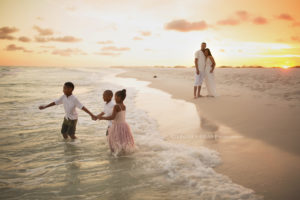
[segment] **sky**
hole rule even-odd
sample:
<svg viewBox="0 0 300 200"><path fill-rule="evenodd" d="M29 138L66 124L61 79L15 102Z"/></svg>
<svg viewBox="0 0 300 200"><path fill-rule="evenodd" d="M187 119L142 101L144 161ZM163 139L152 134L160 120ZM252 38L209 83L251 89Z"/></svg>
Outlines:
<svg viewBox="0 0 300 200"><path fill-rule="evenodd" d="M211 51L218 66L242 66L287 67L300 65L300 0L281 0L275 1L265 0L127 0L5 0L0 0L0 66L53 66L76 67L135 66L194 66L194 52L198 50L202 42L206 42Z"/></svg>

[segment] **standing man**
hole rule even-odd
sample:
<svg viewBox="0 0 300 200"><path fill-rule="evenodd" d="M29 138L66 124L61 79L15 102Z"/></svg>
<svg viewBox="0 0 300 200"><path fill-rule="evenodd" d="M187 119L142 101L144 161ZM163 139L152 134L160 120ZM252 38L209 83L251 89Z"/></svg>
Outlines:
<svg viewBox="0 0 300 200"><path fill-rule="evenodd" d="M194 98L196 98L201 97L200 93L202 84L204 78L205 72L205 68L206 58L204 54L204 50L206 49L206 44L204 41L201 45L201 49L195 52L195 64L196 72L195 76L194 91Z"/></svg>

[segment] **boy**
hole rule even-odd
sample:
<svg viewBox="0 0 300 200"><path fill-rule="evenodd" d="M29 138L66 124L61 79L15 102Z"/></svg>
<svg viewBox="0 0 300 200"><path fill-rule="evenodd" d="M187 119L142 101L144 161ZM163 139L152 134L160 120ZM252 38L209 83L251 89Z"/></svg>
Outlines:
<svg viewBox="0 0 300 200"><path fill-rule="evenodd" d="M115 103L114 102L112 99L113 95L113 92L110 90L105 90L103 94L103 100L107 103L104 106L103 112L100 113L97 117L107 116L111 116L112 114ZM106 133L106 137L108 134L108 130L112 124L112 121L110 120L108 120L108 127Z"/></svg>
<svg viewBox="0 0 300 200"><path fill-rule="evenodd" d="M77 112L76 111L76 107L81 109L90 115L92 119L93 119L97 118L85 107L84 107L72 93L74 89L74 84L71 82L66 82L63 87L63 91L64 95L63 94L60 98L53 102L45 106L42 105L38 107L40 108L38 109L42 110L48 107L50 107L56 105L63 104L64 105L65 115L61 130L62 136L63 134L64 139L67 139L69 135L72 139L76 139L77 138L75 135L76 127L78 116Z"/></svg>

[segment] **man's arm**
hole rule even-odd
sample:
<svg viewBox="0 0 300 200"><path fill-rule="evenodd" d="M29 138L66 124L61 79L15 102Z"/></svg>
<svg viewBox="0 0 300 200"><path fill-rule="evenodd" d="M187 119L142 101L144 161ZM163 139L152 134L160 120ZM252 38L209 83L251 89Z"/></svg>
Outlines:
<svg viewBox="0 0 300 200"><path fill-rule="evenodd" d="M87 108L83 106L82 109L84 111L91 116L92 119L95 120L97 119L96 116L91 113Z"/></svg>
<svg viewBox="0 0 300 200"><path fill-rule="evenodd" d="M39 106L39 109L42 110L49 107L56 105L55 102L51 102L53 103L49 103L48 105L44 106L43 105Z"/></svg>
<svg viewBox="0 0 300 200"><path fill-rule="evenodd" d="M194 63L195 63L196 73L199 74L198 63L198 58L195 58Z"/></svg>

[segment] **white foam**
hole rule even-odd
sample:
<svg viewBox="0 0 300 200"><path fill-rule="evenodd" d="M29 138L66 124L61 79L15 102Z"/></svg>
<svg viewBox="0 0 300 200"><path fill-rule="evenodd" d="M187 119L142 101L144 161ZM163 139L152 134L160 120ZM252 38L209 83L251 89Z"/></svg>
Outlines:
<svg viewBox="0 0 300 200"><path fill-rule="evenodd" d="M136 173L141 173L150 175L159 174L156 178L157 183L164 183L184 186L190 199L243 199L247 200L262 199L261 196L256 195L254 191L234 183L226 176L216 172L213 168L221 163L218 152L204 147L195 148L186 146L181 144L176 144L166 141L159 133L156 121L150 118L145 111L137 108L134 100L139 92L147 84L136 81L134 83L128 79L125 81L115 77L112 82L116 83L121 82L123 86L127 88L127 97L126 101L127 111L126 118L132 129L136 143L139 149L134 155L140 168Z"/></svg>

